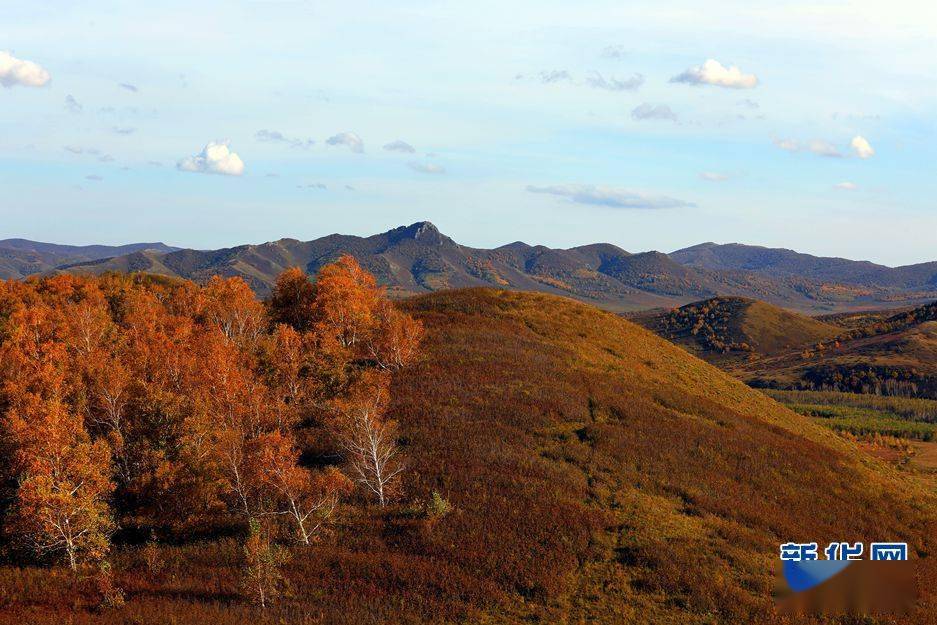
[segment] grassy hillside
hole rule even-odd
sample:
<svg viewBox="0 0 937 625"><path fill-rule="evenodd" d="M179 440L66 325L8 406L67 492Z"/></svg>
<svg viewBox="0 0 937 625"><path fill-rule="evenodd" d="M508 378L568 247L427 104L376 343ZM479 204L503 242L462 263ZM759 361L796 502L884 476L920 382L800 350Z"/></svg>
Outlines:
<svg viewBox="0 0 937 625"><path fill-rule="evenodd" d="M683 346L703 358L722 365L735 361L775 355L828 340L843 332L841 328L761 301L736 297L717 297L683 306L677 309L643 317L635 317L636 321L660 335Z"/></svg>
<svg viewBox="0 0 937 625"><path fill-rule="evenodd" d="M934 558L937 514L933 498L909 478L859 454L855 446L632 323L589 306L547 295L475 289L419 296L404 305L427 325L424 360L395 378L393 394L409 465L402 501L389 512L347 515L333 536L309 548L292 550L292 596L262 615L239 597L235 574L240 555L233 540L161 549L160 567L150 568L141 550L124 547L115 558L116 579L127 591L126 605L102 609L88 607L85 587L58 570L0 569L0 623L238 623L633 623L637 624L772 623L771 574L780 541L907 540L914 559L925 557L921 583L929 591L907 623L929 623L937 606ZM435 489L453 505L449 514L427 518L420 508Z"/></svg>
<svg viewBox="0 0 937 625"><path fill-rule="evenodd" d="M817 390L831 390L916 397L937 398L937 302L889 316L869 315L867 323L843 330L835 341L828 341L815 349L795 350L744 365L737 373L760 386Z"/></svg>

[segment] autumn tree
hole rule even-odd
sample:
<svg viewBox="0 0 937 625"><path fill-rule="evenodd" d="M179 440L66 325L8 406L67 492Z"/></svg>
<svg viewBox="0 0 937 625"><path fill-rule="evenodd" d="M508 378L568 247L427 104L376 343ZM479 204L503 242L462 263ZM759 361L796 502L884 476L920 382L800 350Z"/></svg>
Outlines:
<svg viewBox="0 0 937 625"><path fill-rule="evenodd" d="M242 346L253 344L264 329L266 322L264 307L244 280L237 278L223 278L219 276L213 276L203 290L204 302L203 313L210 324L221 330L225 337Z"/></svg>
<svg viewBox="0 0 937 625"><path fill-rule="evenodd" d="M284 592L287 581L281 569L289 560L288 552L273 542L269 526L253 518L250 524L249 533L244 543L243 550L244 560L242 576L242 587L251 600L264 609Z"/></svg>
<svg viewBox="0 0 937 625"><path fill-rule="evenodd" d="M261 438L258 459L262 485L274 493L273 508L269 514L284 515L291 520L298 541L307 545L322 526L330 520L340 497L351 489L351 483L341 472L333 468L322 471L314 472L299 466L299 453L291 436L278 431Z"/></svg>
<svg viewBox="0 0 937 625"><path fill-rule="evenodd" d="M398 370L412 363L416 357L419 345L424 333L422 324L410 316L400 311L388 299L379 299L373 314L375 325L367 336L367 344L370 355L381 369L393 371Z"/></svg>
<svg viewBox="0 0 937 625"><path fill-rule="evenodd" d="M348 464L354 480L368 493L375 498L381 507L385 506L404 467L396 440L396 423L386 418L389 382L385 373L367 372L358 379L347 395L335 401L341 443L347 455Z"/></svg>
<svg viewBox="0 0 937 625"><path fill-rule="evenodd" d="M109 450L104 440L92 444L80 427L80 421L58 402L35 406L11 418L30 418L30 428L48 438L42 446L22 446L19 453L30 458L22 472L7 530L16 542L29 548L38 556L63 554L72 570L83 560L97 560L106 554L113 525L107 500L113 488L108 476Z"/></svg>
<svg viewBox="0 0 937 625"><path fill-rule="evenodd" d="M132 531L175 534L247 527L257 520L288 530L298 543L311 543L353 485L346 472L383 506L393 493L401 470L394 423L387 415L389 375L415 360L423 327L390 302L374 278L349 255L323 268L314 284L299 268L283 272L263 305L242 279L214 277L205 285L141 274L88 277L66 275L0 283L0 476L9 487L2 519L6 534L39 556L60 556L74 565L104 556L115 524ZM348 464L346 471L304 468L299 460L311 439L331 426L342 444Z"/></svg>
<svg viewBox="0 0 937 625"><path fill-rule="evenodd" d="M293 267L284 271L278 276L269 298L266 303L270 319L275 324L285 324L300 332L308 331L311 327L313 303L315 296L315 290L307 275L299 267Z"/></svg>
<svg viewBox="0 0 937 625"><path fill-rule="evenodd" d="M2 395L7 408L2 420L2 435L10 454L8 470L18 483L10 515L5 524L5 530L15 542L29 549L39 557L63 555L74 570L81 561L98 559L107 552L112 526L107 500L114 486L109 478L110 453L105 441L91 442L80 417L65 403L67 352L64 344L55 340L60 331L49 309L39 304L19 311L10 318L10 334L0 349L0 358L6 364Z"/></svg>
<svg viewBox="0 0 937 625"><path fill-rule="evenodd" d="M334 337L342 348L354 348L361 342L366 340L375 323L375 311L384 291L379 288L373 275L362 269L356 260L351 255L343 255L336 262L321 268L316 280L314 305L315 329L322 334Z"/></svg>

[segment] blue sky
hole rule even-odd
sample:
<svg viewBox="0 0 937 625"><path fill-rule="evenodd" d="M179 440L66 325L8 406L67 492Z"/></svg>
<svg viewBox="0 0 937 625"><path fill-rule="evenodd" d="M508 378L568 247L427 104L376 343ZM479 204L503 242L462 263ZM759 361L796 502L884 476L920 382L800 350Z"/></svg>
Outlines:
<svg viewBox="0 0 937 625"><path fill-rule="evenodd" d="M366 235L425 218L464 244L489 247L519 240L561 247L606 240L631 251L675 249L705 241L752 243L903 265L937 258L937 64L937 7L924 1L782 2L495 2L159 2L62 2L5 7L0 32L0 174L0 235L67 243L119 243L143 240L206 248L291 237L303 240L338 232Z"/></svg>

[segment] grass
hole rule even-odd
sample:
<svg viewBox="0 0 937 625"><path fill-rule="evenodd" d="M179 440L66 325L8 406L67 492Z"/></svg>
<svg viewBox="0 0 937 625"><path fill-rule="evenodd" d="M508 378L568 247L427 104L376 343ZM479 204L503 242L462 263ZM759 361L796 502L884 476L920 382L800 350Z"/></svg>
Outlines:
<svg viewBox="0 0 937 625"><path fill-rule="evenodd" d="M937 440L937 401L831 392L765 390L767 394L800 414L817 419L818 423L837 431L845 431L858 436L866 436L875 434L928 442Z"/></svg>
<svg viewBox="0 0 937 625"><path fill-rule="evenodd" d="M937 400L863 394L859 394L825 391L794 391L764 390L766 394L785 404L796 403L802 404L807 403L864 408L897 416L903 419L928 423L937 423Z"/></svg>
<svg viewBox="0 0 937 625"><path fill-rule="evenodd" d="M403 304L427 326L423 360L394 378L392 415L399 421L408 466L401 498L387 511L344 509L333 533L311 548L295 548L287 574L293 591L264 614L246 602L237 589L238 547L231 538L158 548L165 565L151 572L137 547L121 546L113 556L116 582L127 592L124 606L101 609L88 587L57 570L0 566L0 624L115 624L372 623L616 623L648 625L814 623L811 619L784 619L774 614L771 593L778 543L788 541L865 541L880 537L908 542L921 567L922 600L905 624L927 623L937 609L935 553L937 514L933 496L906 475L858 454L855 445L633 324L589 306L546 295L475 289L420 296ZM436 491L452 506L445 515L429 518L413 513Z"/></svg>

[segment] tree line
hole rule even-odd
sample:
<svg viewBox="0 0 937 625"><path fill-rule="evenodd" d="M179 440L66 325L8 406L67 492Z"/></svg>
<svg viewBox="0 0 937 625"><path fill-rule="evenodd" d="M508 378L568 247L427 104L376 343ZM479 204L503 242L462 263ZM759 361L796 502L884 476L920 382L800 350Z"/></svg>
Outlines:
<svg viewBox="0 0 937 625"><path fill-rule="evenodd" d="M215 277L203 286L143 275L61 276L0 283L0 519L7 548L40 561L63 561L73 568L105 558L116 529L135 536L155 535L179 538L233 530L247 535L248 578L257 582L262 601L279 557L270 545L278 539L308 544L329 520L341 499L355 490L382 507L395 495L403 467L394 423L387 413L392 373L414 361L422 334L422 325L394 307L376 281L351 256L322 268L314 282L298 268L281 273L269 298L261 303L242 279ZM337 457L320 469L301 461L311 434L328 437Z"/></svg>

